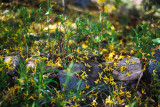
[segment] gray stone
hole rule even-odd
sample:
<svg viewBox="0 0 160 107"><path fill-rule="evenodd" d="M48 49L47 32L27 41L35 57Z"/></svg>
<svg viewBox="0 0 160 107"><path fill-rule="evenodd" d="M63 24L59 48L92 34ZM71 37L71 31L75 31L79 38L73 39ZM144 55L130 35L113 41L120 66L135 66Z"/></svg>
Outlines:
<svg viewBox="0 0 160 107"><path fill-rule="evenodd" d="M18 73L17 69L19 68L19 64L20 64L21 57L17 56L6 56L4 59L4 63L8 65L10 65L8 66L12 68L7 70L9 71L6 72L6 73L13 77L14 75L15 77Z"/></svg>
<svg viewBox="0 0 160 107"><path fill-rule="evenodd" d="M159 62L160 62L160 50L159 49L155 51L154 58L155 59Z"/></svg>
<svg viewBox="0 0 160 107"><path fill-rule="evenodd" d="M36 65L35 61L39 59L36 57L32 57L28 59L30 60L27 61L26 67L28 68L32 68L32 69L36 67Z"/></svg>
<svg viewBox="0 0 160 107"><path fill-rule="evenodd" d="M70 74L68 71L64 70L63 70L59 72L58 71L58 75L60 82L61 89L64 89L64 85L63 84L67 83L65 87L65 90L78 90L76 89L81 90L83 89L87 86L85 85L89 85L90 88L96 87L101 89L102 90L107 89L107 86L104 85L103 81L100 81L100 83L96 84L93 82L96 81L99 77L99 73L103 72L102 71L101 67L100 67L98 62L91 61L87 61L84 63L74 63L76 64L71 63L68 67L70 70L71 68ZM75 74L75 73L79 73L80 76L84 71L85 71L88 76L84 81L81 77L77 77Z"/></svg>
<svg viewBox="0 0 160 107"><path fill-rule="evenodd" d="M72 71L75 72L80 72L81 75L82 71L85 71L88 76L90 82L91 81L96 81L94 80L98 79L99 74L97 74L102 72L102 71L101 67L100 67L98 62L91 61L87 61L84 63L75 63L73 66Z"/></svg>
<svg viewBox="0 0 160 107"><path fill-rule="evenodd" d="M65 86L65 90L73 90L77 88L79 85L80 89L79 87L80 90L84 89L86 84L84 80L79 81L81 80L80 79L75 77L76 76L73 76L66 73L68 72L64 71L60 71L59 73L58 71L59 82L60 80L60 85L61 89L64 89L64 85L65 83L68 85ZM68 81L67 79L68 76Z"/></svg>
<svg viewBox="0 0 160 107"><path fill-rule="evenodd" d="M87 8L90 4L95 3L97 3L98 0L65 0L65 2L64 0L65 4L73 4L77 6L79 6L83 8ZM58 3L62 4L62 1L56 0Z"/></svg>
<svg viewBox="0 0 160 107"><path fill-rule="evenodd" d="M115 80L124 81L128 81L135 80L141 77L143 73L142 68L141 62L138 58L134 57L129 57L131 58L125 58L119 62L117 69L116 68L113 72L113 75ZM123 71L122 69L123 67Z"/></svg>
<svg viewBox="0 0 160 107"><path fill-rule="evenodd" d="M75 0L74 3L74 4L82 7L85 8L90 4L91 4L91 0Z"/></svg>
<svg viewBox="0 0 160 107"><path fill-rule="evenodd" d="M87 81L80 79L82 78L77 78L76 75L75 77L73 73L68 73L68 71L63 70L59 72L58 73L59 80L60 82L60 86L63 91L64 89L70 91L68 90L72 90L76 91L85 89L86 85L90 87L88 88L94 88L92 87L96 88L94 87L101 89L99 90L104 90L109 88L102 83L99 83L95 85L96 84L92 81L91 83L91 81ZM65 85L65 89L64 87Z"/></svg>
<svg viewBox="0 0 160 107"><path fill-rule="evenodd" d="M153 70L156 70L157 72L158 77L160 80L160 50L159 49L155 51L154 58L149 61L148 64L149 65L147 70L149 71L146 71L145 75L146 73L146 76L150 79L148 79L151 83L153 76L152 78Z"/></svg>

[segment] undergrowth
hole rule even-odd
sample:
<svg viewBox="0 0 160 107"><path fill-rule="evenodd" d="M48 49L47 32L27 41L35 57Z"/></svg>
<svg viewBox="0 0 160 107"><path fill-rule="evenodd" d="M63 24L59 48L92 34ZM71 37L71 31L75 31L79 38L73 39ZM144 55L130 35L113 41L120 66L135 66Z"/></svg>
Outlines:
<svg viewBox="0 0 160 107"><path fill-rule="evenodd" d="M158 105L159 97L159 79L156 73L160 71L153 71L153 78L151 83L149 83L150 93L146 93L148 88L142 88L149 85L144 82L145 81L140 82L138 91L135 89L125 90L125 87L117 85L112 76L112 72L117 66L120 60L128 56L135 56L139 58L143 65L143 71L145 72L149 60L154 58L153 57L155 49L159 49L160 38L160 27L158 26L159 22L153 24L154 20L149 22L143 20L134 28L127 25L125 27L118 22L117 26L110 21L110 13L108 13L105 0L101 0L99 4L101 8L101 10L97 12L99 16L93 17L87 10L82 14L68 14L71 12L60 14L53 10L53 6L58 5L54 2L52 3L48 1L46 2L41 2L38 8L13 5L11 10L7 8L8 4L4 3L1 4L0 31L0 80L1 81L0 88L0 106L4 107L13 106L54 106L71 106L75 107L82 106L104 106L108 107L123 106L128 107ZM72 75L72 68L67 66L70 64L80 62L84 62L88 66L85 62L89 57L89 53L92 53L97 56L103 56L103 60L107 62L109 61L115 64L111 67L102 66L105 75L99 74L99 78L93 83L98 84L102 79L106 85L107 84L109 89L102 91L97 87L91 87L86 85L85 89L81 90L77 87L76 92L71 90L60 89L60 84L56 73L63 69L64 69ZM18 55L18 52L22 58L19 57L20 61L16 76L11 76L6 73L8 71L13 70L12 63L4 62L4 58L7 56L11 56ZM35 66L33 67L26 67L27 63L32 58L37 58L34 60ZM85 73L78 76L84 80L88 77ZM115 0L113 3L118 10L119 0ZM128 33L124 37L124 30L128 30ZM68 84L65 81L64 87ZM96 57L93 61L97 61ZM118 29L123 28L125 29Z"/></svg>

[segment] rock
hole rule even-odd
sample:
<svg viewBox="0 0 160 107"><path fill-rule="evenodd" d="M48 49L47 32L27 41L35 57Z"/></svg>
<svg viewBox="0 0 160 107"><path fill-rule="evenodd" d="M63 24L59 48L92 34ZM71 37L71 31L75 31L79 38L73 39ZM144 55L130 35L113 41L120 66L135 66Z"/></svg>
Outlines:
<svg viewBox="0 0 160 107"><path fill-rule="evenodd" d="M99 77L99 73L103 72L102 71L101 67L100 67L98 62L91 61L87 61L84 63L76 63L74 64L72 63L67 67L71 69L71 71L69 74L68 71L63 70L59 72L58 71L58 75L60 83L61 89L65 89L64 88L63 84L67 81L68 81L67 84L65 87L66 90L72 90L77 89L78 86L80 87L78 89L83 89L87 86L85 85L89 85L90 88L98 86L101 90L106 89L107 89L107 86L104 85L102 80L100 83L96 84L93 82L96 81ZM84 72L84 70L87 75L88 75L86 79L82 79L80 75L82 75ZM79 76L78 78L75 74L75 73L79 73L80 78ZM67 79L68 76L68 80Z"/></svg>
<svg viewBox="0 0 160 107"><path fill-rule="evenodd" d="M160 50L159 49L155 51L154 58L155 59L159 62L160 62Z"/></svg>
<svg viewBox="0 0 160 107"><path fill-rule="evenodd" d="M145 76L147 79L148 82L149 80L149 84L151 82L153 78L152 73L153 75L153 70L156 70L157 72L158 79L160 79L160 50L159 49L155 51L154 58L152 59L148 62L148 66L147 71L144 72Z"/></svg>
<svg viewBox="0 0 160 107"><path fill-rule="evenodd" d="M82 90L86 88L86 85L90 87L89 88L97 87L98 88L101 90L108 89L107 86L106 87L103 83L99 83L95 85L96 84L92 81L86 81L80 78L78 78L71 73L72 74L67 73L67 71L63 70L59 72L58 73L59 80L60 82L60 86L63 91L64 89L64 85L66 82L65 89L66 90L76 90L74 91L78 90ZM67 79L68 76L68 81Z"/></svg>
<svg viewBox="0 0 160 107"><path fill-rule="evenodd" d="M38 67L39 61L41 62L43 60L40 58L43 58L38 56L34 56L29 58L26 60L26 67L28 68L35 69L33 68ZM46 59L47 59L47 58L46 57Z"/></svg>
<svg viewBox="0 0 160 107"><path fill-rule="evenodd" d="M117 69L116 68L113 72L114 79L120 81L128 81L135 80L139 78L141 77L139 76L141 76L143 72L142 71L142 67L141 62L138 58L134 57L129 57L131 58L125 58L119 62Z"/></svg>
<svg viewBox="0 0 160 107"><path fill-rule="evenodd" d="M100 67L98 62L91 61L87 61L84 63L75 63L73 66L72 71L75 72L80 72L80 76L82 73L82 71L85 71L88 76L90 82L91 81L95 81L97 78L98 80L99 74L97 74L102 72L102 71L101 67Z"/></svg>
<svg viewBox="0 0 160 107"><path fill-rule="evenodd" d="M43 66L45 71L51 72L52 71L56 71L57 73L58 70L62 70L62 68L58 66L53 65L55 64L47 65L47 59L49 61L47 57L45 58L46 57L35 56L28 58L26 61L26 67L29 69L35 69L35 67L39 67L39 62L44 65L41 66Z"/></svg>
<svg viewBox="0 0 160 107"><path fill-rule="evenodd" d="M61 89L64 89L64 85L66 81L67 85L65 86L65 90L72 90L77 88L79 84L80 89L79 87L80 90L84 89L86 84L85 81L82 80L81 82L80 79L75 77L76 76L73 76L66 73L68 72L64 71L60 71L59 73L58 71L59 82L60 80L60 85ZM68 78L68 83L67 80L67 76Z"/></svg>
<svg viewBox="0 0 160 107"><path fill-rule="evenodd" d="M92 4L96 4L98 0L65 0L65 4L71 4L82 7L82 8L86 8L90 5ZM63 4L62 1L56 0L58 2L56 3Z"/></svg>
<svg viewBox="0 0 160 107"><path fill-rule="evenodd" d="M13 77L18 75L18 70L20 62L21 59L22 61L22 57L20 56L6 56L4 59L4 63L10 66L9 67L9 68L7 72L6 73Z"/></svg>
<svg viewBox="0 0 160 107"><path fill-rule="evenodd" d="M86 8L90 3L91 5L91 0L74 0L74 4L83 8Z"/></svg>
<svg viewBox="0 0 160 107"><path fill-rule="evenodd" d="M35 61L39 59L36 57L32 57L30 58L26 61L26 67L28 68L32 68L32 69L36 67L36 65Z"/></svg>

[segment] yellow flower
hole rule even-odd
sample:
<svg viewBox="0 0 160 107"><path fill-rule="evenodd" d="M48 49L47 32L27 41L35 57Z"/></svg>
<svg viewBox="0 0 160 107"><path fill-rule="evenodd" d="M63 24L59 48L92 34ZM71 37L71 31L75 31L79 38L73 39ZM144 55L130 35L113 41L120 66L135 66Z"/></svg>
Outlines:
<svg viewBox="0 0 160 107"><path fill-rule="evenodd" d="M123 40L120 40L120 44L122 45L123 44Z"/></svg>
<svg viewBox="0 0 160 107"><path fill-rule="evenodd" d="M102 64L97 65L101 67L101 70L103 66L102 65Z"/></svg>
<svg viewBox="0 0 160 107"><path fill-rule="evenodd" d="M84 57L87 61L88 59L88 57L87 56L83 56L83 59Z"/></svg>
<svg viewBox="0 0 160 107"><path fill-rule="evenodd" d="M153 75L156 75L157 70L156 72L155 68L152 72L153 72Z"/></svg>
<svg viewBox="0 0 160 107"><path fill-rule="evenodd" d="M79 107L79 103L78 105L75 101L75 104L71 106L74 107Z"/></svg>
<svg viewBox="0 0 160 107"><path fill-rule="evenodd" d="M43 97L42 93L39 93L39 98L43 98Z"/></svg>
<svg viewBox="0 0 160 107"><path fill-rule="evenodd" d="M102 54L108 51L107 49L102 49L100 54Z"/></svg>
<svg viewBox="0 0 160 107"><path fill-rule="evenodd" d="M85 42L87 45L89 43L87 39Z"/></svg>
<svg viewBox="0 0 160 107"><path fill-rule="evenodd" d="M56 100L52 98L52 100L51 104L56 102Z"/></svg>
<svg viewBox="0 0 160 107"><path fill-rule="evenodd" d="M82 45L82 49L83 48L85 49L89 46L83 43Z"/></svg>
<svg viewBox="0 0 160 107"><path fill-rule="evenodd" d="M115 62L113 66L115 68L117 68L118 64Z"/></svg>
<svg viewBox="0 0 160 107"><path fill-rule="evenodd" d="M126 74L129 78L131 76L129 75L133 72L126 72Z"/></svg>
<svg viewBox="0 0 160 107"><path fill-rule="evenodd" d="M126 29L130 29L130 28L127 24Z"/></svg>
<svg viewBox="0 0 160 107"><path fill-rule="evenodd" d="M76 42L73 40L69 40L68 46L69 45L70 45Z"/></svg>
<svg viewBox="0 0 160 107"><path fill-rule="evenodd" d="M111 52L109 55L109 59L112 59L113 57L114 54L115 56L115 52ZM111 50L112 50L112 49L111 48Z"/></svg>
<svg viewBox="0 0 160 107"><path fill-rule="evenodd" d="M78 63L79 62L76 58L76 62Z"/></svg>
<svg viewBox="0 0 160 107"><path fill-rule="evenodd" d="M118 100L119 104L122 104L124 101L124 99L120 100Z"/></svg>
<svg viewBox="0 0 160 107"><path fill-rule="evenodd" d="M44 78L42 79L48 78L48 76L46 75L41 76Z"/></svg>
<svg viewBox="0 0 160 107"><path fill-rule="evenodd" d="M59 60L56 64L57 67L62 67L62 65Z"/></svg>
<svg viewBox="0 0 160 107"><path fill-rule="evenodd" d="M130 98L131 97L131 93L128 91L126 92L127 98Z"/></svg>
<svg viewBox="0 0 160 107"><path fill-rule="evenodd" d="M145 89L142 88L142 94L146 94Z"/></svg>
<svg viewBox="0 0 160 107"><path fill-rule="evenodd" d="M92 106L96 106L98 103L97 104L96 100L95 98L92 102Z"/></svg>
<svg viewBox="0 0 160 107"><path fill-rule="evenodd" d="M63 99L62 98L65 96L62 94L59 93L61 92L57 92L57 98Z"/></svg>
<svg viewBox="0 0 160 107"><path fill-rule="evenodd" d="M106 70L110 71L113 71L114 69L113 68L109 66L110 67Z"/></svg>
<svg viewBox="0 0 160 107"><path fill-rule="evenodd" d="M83 91L80 91L79 94L81 95L85 93L84 89Z"/></svg>
<svg viewBox="0 0 160 107"><path fill-rule="evenodd" d="M109 79L111 85L115 85L116 83L114 81L113 77L111 75Z"/></svg>
<svg viewBox="0 0 160 107"><path fill-rule="evenodd" d="M101 80L103 72L100 73L98 72L100 80Z"/></svg>
<svg viewBox="0 0 160 107"><path fill-rule="evenodd" d="M105 99L105 104L109 104L107 103L111 104L113 103L113 102L110 97L109 95L108 98Z"/></svg>
<svg viewBox="0 0 160 107"><path fill-rule="evenodd" d="M115 28L112 24L111 30L115 30Z"/></svg>
<svg viewBox="0 0 160 107"><path fill-rule="evenodd" d="M28 99L37 100L32 96L31 96L27 99L30 100Z"/></svg>
<svg viewBox="0 0 160 107"><path fill-rule="evenodd" d="M91 66L87 63L85 63L85 66L91 68Z"/></svg>
<svg viewBox="0 0 160 107"><path fill-rule="evenodd" d="M124 88L121 84L120 90L121 89L125 88L125 86Z"/></svg>
<svg viewBox="0 0 160 107"><path fill-rule="evenodd" d="M107 0L100 0L96 1L99 3L103 3Z"/></svg>
<svg viewBox="0 0 160 107"><path fill-rule="evenodd" d="M89 89L90 86L86 84L86 89Z"/></svg>
<svg viewBox="0 0 160 107"><path fill-rule="evenodd" d="M130 64L135 64L135 62L134 61L130 61Z"/></svg>
<svg viewBox="0 0 160 107"><path fill-rule="evenodd" d="M1 72L3 69L3 67L1 67L0 70Z"/></svg>
<svg viewBox="0 0 160 107"><path fill-rule="evenodd" d="M126 64L130 64L128 63L131 61L127 60L125 62Z"/></svg>
<svg viewBox="0 0 160 107"><path fill-rule="evenodd" d="M105 73L108 68L109 67L107 67L106 66L103 70Z"/></svg>
<svg viewBox="0 0 160 107"><path fill-rule="evenodd" d="M121 66L120 68L120 72L122 72L128 67L126 66Z"/></svg>
<svg viewBox="0 0 160 107"><path fill-rule="evenodd" d="M104 9L106 13L108 9L108 8L105 4Z"/></svg>
<svg viewBox="0 0 160 107"><path fill-rule="evenodd" d="M73 96L72 98L74 102L76 98L76 97L77 96Z"/></svg>
<svg viewBox="0 0 160 107"><path fill-rule="evenodd" d="M81 75L81 77L84 81L88 76L85 71L81 71L83 72Z"/></svg>
<svg viewBox="0 0 160 107"><path fill-rule="evenodd" d="M77 57L78 59L83 60L84 60L82 57L78 56Z"/></svg>
<svg viewBox="0 0 160 107"><path fill-rule="evenodd" d="M99 81L99 80L98 78L96 81L94 81L96 85Z"/></svg>
<svg viewBox="0 0 160 107"><path fill-rule="evenodd" d="M78 78L79 77L79 73L76 72L75 74Z"/></svg>
<svg viewBox="0 0 160 107"><path fill-rule="evenodd" d="M125 92L121 90L119 93L119 95L124 96L125 94Z"/></svg>
<svg viewBox="0 0 160 107"><path fill-rule="evenodd" d="M104 78L103 78L105 83L108 84L109 80L109 79L105 74Z"/></svg>

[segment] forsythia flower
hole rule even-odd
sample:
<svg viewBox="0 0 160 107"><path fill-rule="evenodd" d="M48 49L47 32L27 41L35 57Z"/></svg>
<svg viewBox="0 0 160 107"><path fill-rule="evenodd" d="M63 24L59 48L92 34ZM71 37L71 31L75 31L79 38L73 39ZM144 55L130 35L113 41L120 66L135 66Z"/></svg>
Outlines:
<svg viewBox="0 0 160 107"><path fill-rule="evenodd" d="M85 49L89 46L83 43L82 45L82 49L83 48Z"/></svg>
<svg viewBox="0 0 160 107"><path fill-rule="evenodd" d="M86 67L92 68L91 67L88 63L84 63Z"/></svg>
<svg viewBox="0 0 160 107"><path fill-rule="evenodd" d="M98 72L100 80L101 80L103 72L101 73Z"/></svg>
<svg viewBox="0 0 160 107"><path fill-rule="evenodd" d="M99 80L98 78L96 81L94 81L96 85L99 81Z"/></svg>
<svg viewBox="0 0 160 107"><path fill-rule="evenodd" d="M115 30L115 27L112 25L111 29L114 30Z"/></svg>
<svg viewBox="0 0 160 107"><path fill-rule="evenodd" d="M128 72L125 74L129 77L131 76L129 75L133 72Z"/></svg>
<svg viewBox="0 0 160 107"><path fill-rule="evenodd" d="M145 89L142 88L142 94L146 94Z"/></svg>
<svg viewBox="0 0 160 107"><path fill-rule="evenodd" d="M82 75L81 73L81 78L84 80L89 76L86 74L87 73L83 71Z"/></svg>
<svg viewBox="0 0 160 107"><path fill-rule="evenodd" d="M86 84L86 87L84 88L89 89L90 86Z"/></svg>
<svg viewBox="0 0 160 107"><path fill-rule="evenodd" d="M103 3L107 0L98 0L98 3Z"/></svg>
<svg viewBox="0 0 160 107"><path fill-rule="evenodd" d="M107 12L108 8L109 7L105 6L104 7L105 12Z"/></svg>
<svg viewBox="0 0 160 107"><path fill-rule="evenodd" d="M96 100L95 98L92 102L92 106L96 106L98 103L97 104Z"/></svg>
<svg viewBox="0 0 160 107"><path fill-rule="evenodd" d="M76 98L76 97L77 96L73 96L72 98L74 102Z"/></svg>
<svg viewBox="0 0 160 107"><path fill-rule="evenodd" d="M127 70L127 66L121 66L120 71L121 72L123 72L126 68Z"/></svg>
<svg viewBox="0 0 160 107"><path fill-rule="evenodd" d="M113 103L111 99L110 100L110 95L109 97L105 99L105 104L109 104L108 103L110 104Z"/></svg>

